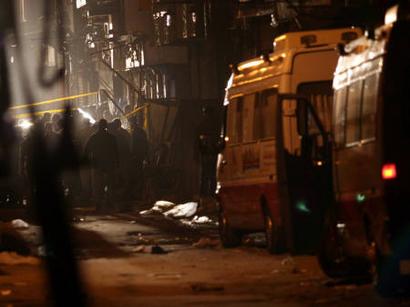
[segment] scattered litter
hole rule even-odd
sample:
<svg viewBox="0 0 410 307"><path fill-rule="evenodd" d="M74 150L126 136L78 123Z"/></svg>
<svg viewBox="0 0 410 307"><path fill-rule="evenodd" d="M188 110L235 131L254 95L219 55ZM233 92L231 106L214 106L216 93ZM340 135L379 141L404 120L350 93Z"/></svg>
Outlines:
<svg viewBox="0 0 410 307"><path fill-rule="evenodd" d="M37 248L37 252L38 256L43 257L47 256L46 255L46 249L44 245L42 245Z"/></svg>
<svg viewBox="0 0 410 307"><path fill-rule="evenodd" d="M169 252L165 250L160 246L158 245L153 245L155 246L152 246L151 250L151 254L166 254Z"/></svg>
<svg viewBox="0 0 410 307"><path fill-rule="evenodd" d="M85 218L81 217L76 217L78 216L74 217L73 217L72 221L75 223L84 222L85 220Z"/></svg>
<svg viewBox="0 0 410 307"><path fill-rule="evenodd" d="M194 245L191 246L198 248L213 248L218 247L221 245L219 240L215 239L207 238L201 238L200 240L192 244Z"/></svg>
<svg viewBox="0 0 410 307"><path fill-rule="evenodd" d="M2 289L1 288L0 293L2 296L7 296L11 294L12 292L12 290L10 289Z"/></svg>
<svg viewBox="0 0 410 307"><path fill-rule="evenodd" d="M193 216L196 212L198 207L198 203L196 202L188 202L183 204L177 205L172 209L168 211L167 211L163 214L168 217L180 218L189 217Z"/></svg>
<svg viewBox="0 0 410 307"><path fill-rule="evenodd" d="M151 209L147 210L144 210L139 212L140 215L149 215L156 214L157 212Z"/></svg>
<svg viewBox="0 0 410 307"><path fill-rule="evenodd" d="M14 252L3 252L1 253L0 254L0 264L10 265L27 264L32 265L36 265L40 263L39 259L34 257L28 256L21 256Z"/></svg>
<svg viewBox="0 0 410 307"><path fill-rule="evenodd" d="M298 267L293 257L287 256L289 257L287 257L281 261L281 265L285 267L290 273L295 274L305 273L306 271L307 270L303 270Z"/></svg>
<svg viewBox="0 0 410 307"><path fill-rule="evenodd" d="M295 266L295 262L293 258L289 256L285 258L281 261L281 264L282 266L293 267Z"/></svg>
<svg viewBox="0 0 410 307"><path fill-rule="evenodd" d="M148 275L151 277L157 279L180 279L182 276L182 274L177 272L162 272L160 273L153 273Z"/></svg>
<svg viewBox="0 0 410 307"><path fill-rule="evenodd" d="M144 237L142 233L135 231L130 231L126 233L129 236L136 236L135 240L135 244L142 245L149 245L153 244L153 240L152 239L148 239Z"/></svg>
<svg viewBox="0 0 410 307"><path fill-rule="evenodd" d="M265 233L252 233L254 234L249 234L244 236L243 243L246 246L265 247L266 245L266 237Z"/></svg>
<svg viewBox="0 0 410 307"><path fill-rule="evenodd" d="M155 203L152 209L152 210L160 212L164 212L167 211L176 206L176 204L168 201L160 200Z"/></svg>
<svg viewBox="0 0 410 307"><path fill-rule="evenodd" d="M202 224L211 223L212 221L209 217L205 216L199 216L201 217L195 216L194 217L192 220L192 223L197 224Z"/></svg>
<svg viewBox="0 0 410 307"><path fill-rule="evenodd" d="M151 215L161 213L168 211L176 206L176 204L168 201L161 200L156 202L155 202L154 206L150 209L141 211L138 213L141 215Z"/></svg>
<svg viewBox="0 0 410 307"><path fill-rule="evenodd" d="M20 219L16 219L11 222L11 223L14 228L19 229L25 229L29 228L29 224L24 221Z"/></svg>
<svg viewBox="0 0 410 307"><path fill-rule="evenodd" d="M137 231L128 231L126 234L129 236L142 236L142 233Z"/></svg>
<svg viewBox="0 0 410 307"><path fill-rule="evenodd" d="M217 291L224 291L224 286L220 285L211 284L203 283L196 283L191 285L191 289L195 292L200 292Z"/></svg>
<svg viewBox="0 0 410 307"><path fill-rule="evenodd" d="M144 245L141 245L137 246L134 250L133 248L133 252L138 253L145 253L146 249L145 251L145 247Z"/></svg>

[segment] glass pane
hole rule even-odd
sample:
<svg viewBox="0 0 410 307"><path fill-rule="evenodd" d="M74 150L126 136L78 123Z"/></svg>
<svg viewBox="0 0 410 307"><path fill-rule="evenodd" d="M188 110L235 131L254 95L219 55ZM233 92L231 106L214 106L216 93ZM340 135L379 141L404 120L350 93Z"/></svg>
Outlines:
<svg viewBox="0 0 410 307"><path fill-rule="evenodd" d="M238 99L237 103L235 123L235 128L234 137L235 143L241 143L243 139L243 102L242 97L239 99Z"/></svg>
<svg viewBox="0 0 410 307"><path fill-rule="evenodd" d="M335 141L337 146L343 145L345 141L345 131L346 109L346 88L338 89L335 93L335 100L334 123L334 135Z"/></svg>
<svg viewBox="0 0 410 307"><path fill-rule="evenodd" d="M253 131L253 127L255 100L256 95L254 94L250 94L252 95L248 95L244 96L242 109L243 109L242 125L243 129L242 138L243 136L243 142L248 142L253 140L254 133Z"/></svg>
<svg viewBox="0 0 410 307"><path fill-rule="evenodd" d="M227 135L229 139L229 143L227 144L231 143L232 144L236 142L235 137L236 139L236 115L237 103L237 99L233 99L235 100L231 100L227 108L228 108L227 113L227 128L226 126L227 131Z"/></svg>
<svg viewBox="0 0 410 307"><path fill-rule="evenodd" d="M362 117L362 122L361 124L362 128L362 132L361 136L362 140L370 139L375 137L376 131L376 117L377 99L379 76L379 74L375 74L368 77L364 82L363 96Z"/></svg>
<svg viewBox="0 0 410 307"><path fill-rule="evenodd" d="M263 95L262 97L258 96L262 99L258 99L255 101L254 120L254 139L256 140L260 139L264 137L264 125L265 125L263 117L264 102Z"/></svg>
<svg viewBox="0 0 410 307"><path fill-rule="evenodd" d="M362 90L362 83L363 82L359 81L354 83L349 87L347 101L347 107L346 130L346 144L350 144L359 141L360 137L359 115Z"/></svg>
<svg viewBox="0 0 410 307"><path fill-rule="evenodd" d="M264 119L264 137L275 137L276 135L276 128L277 106L277 94L273 94L266 95L264 101L264 109L263 113Z"/></svg>
<svg viewBox="0 0 410 307"><path fill-rule="evenodd" d="M275 136L276 108L277 95L270 92L266 92L258 96L261 98L255 101L254 122L254 140L260 139L267 138Z"/></svg>

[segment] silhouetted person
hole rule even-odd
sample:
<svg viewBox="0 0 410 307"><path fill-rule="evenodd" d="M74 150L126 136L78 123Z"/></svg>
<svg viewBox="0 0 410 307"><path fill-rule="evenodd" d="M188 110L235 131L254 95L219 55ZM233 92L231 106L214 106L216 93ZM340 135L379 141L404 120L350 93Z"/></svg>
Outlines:
<svg viewBox="0 0 410 307"><path fill-rule="evenodd" d="M114 181L114 177L119 164L118 149L116 140L114 136L108 133L107 128L107 120L101 119L98 124L98 131L92 135L86 145L85 152L86 157L89 159L92 169L92 177L93 195L97 203L97 210L100 210L109 205L112 191L112 186Z"/></svg>
<svg viewBox="0 0 410 307"><path fill-rule="evenodd" d="M118 149L119 157L119 169L118 184L120 196L122 198L124 198L124 194L125 190L129 183L129 172L131 157L131 137L129 132L121 126L121 120L117 118L112 123L112 134L116 137Z"/></svg>
<svg viewBox="0 0 410 307"><path fill-rule="evenodd" d="M211 196L214 194L216 187L216 164L218 152L218 119L213 109L209 107L203 107L202 112L202 117L198 129L199 136L198 137L199 147L201 163L200 192L202 196Z"/></svg>
<svg viewBox="0 0 410 307"><path fill-rule="evenodd" d="M41 119L41 123L44 128L47 124L48 123L51 121L51 113L47 112L45 113L44 113Z"/></svg>
<svg viewBox="0 0 410 307"><path fill-rule="evenodd" d="M144 129L140 125L139 121L135 118L131 123L131 153L132 177L130 191L135 198L141 199L144 186L143 167L144 160L148 159L147 158L148 150L148 143L147 136Z"/></svg>
<svg viewBox="0 0 410 307"><path fill-rule="evenodd" d="M90 198L92 189L91 176L91 169L89 165L83 165L80 170L81 188L82 186L81 195L84 200L85 200ZM93 127L88 119L84 119L80 122L78 134L80 150L81 153L84 153L86 145L93 133ZM83 159L87 159L87 157L80 157Z"/></svg>
<svg viewBox="0 0 410 307"><path fill-rule="evenodd" d="M61 133L62 127L62 116L60 114L56 113L54 113L51 118L52 126L53 124L53 129L55 133Z"/></svg>

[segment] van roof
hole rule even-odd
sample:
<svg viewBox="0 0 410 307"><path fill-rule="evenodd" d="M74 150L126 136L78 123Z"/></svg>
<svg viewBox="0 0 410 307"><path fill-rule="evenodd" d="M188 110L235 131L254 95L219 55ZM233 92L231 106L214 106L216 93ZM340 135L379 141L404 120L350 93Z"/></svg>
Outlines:
<svg viewBox="0 0 410 307"><path fill-rule="evenodd" d="M241 62L237 66L239 72L244 72L248 70L252 70L258 66L262 66L269 59L270 62L275 62L277 59L285 57L287 52L295 50L323 47L330 45L336 45L337 43L348 42L360 36L362 32L356 28L344 28L340 29L316 30L286 33L274 39L274 52L268 55L254 58Z"/></svg>
<svg viewBox="0 0 410 307"><path fill-rule="evenodd" d="M245 86L248 87L269 87L269 79L276 76L290 72L292 65L293 55L304 50L322 50L330 47L335 47L337 43L346 42L358 37L363 32L357 28L339 28L341 29L318 30L295 32L285 34L276 38L274 42L276 47L274 52L263 56L254 58L241 62L234 68L234 72L227 85L227 90L233 88Z"/></svg>
<svg viewBox="0 0 410 307"><path fill-rule="evenodd" d="M343 86L346 82L350 83L357 78L373 71L382 68L377 63L371 64L376 59L380 58L387 51L385 50L392 24L387 24L375 29L375 38L370 38L364 35L348 44L344 48L345 54L343 54L339 57L335 72L335 76L333 82L333 87L337 89ZM361 65L365 63L370 63L364 66Z"/></svg>

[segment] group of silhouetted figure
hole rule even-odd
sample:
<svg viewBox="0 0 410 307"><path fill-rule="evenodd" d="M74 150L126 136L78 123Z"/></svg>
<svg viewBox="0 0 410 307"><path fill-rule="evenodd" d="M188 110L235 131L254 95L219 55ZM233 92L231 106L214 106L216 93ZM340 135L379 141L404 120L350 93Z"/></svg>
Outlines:
<svg viewBox="0 0 410 307"><path fill-rule="evenodd" d="M77 111L73 111L71 115L72 119L72 142L79 157L80 164L78 168L74 168L64 173L61 179L61 184L65 195L75 202L86 202L95 204L97 210L120 209L116 206L123 201L138 200L142 198L144 183L143 166L148 157L149 144L146 133L136 117L127 121L129 129L124 128L119 117L110 122L103 118L92 124L89 119L85 118ZM30 163L34 163L30 157L34 133L34 129L29 128L25 135L21 135L18 148L17 171L24 182L23 197L29 198L28 178ZM36 125L41 125L46 144L51 148L57 145L63 137L64 125L64 118L59 114L46 113L36 121Z"/></svg>

